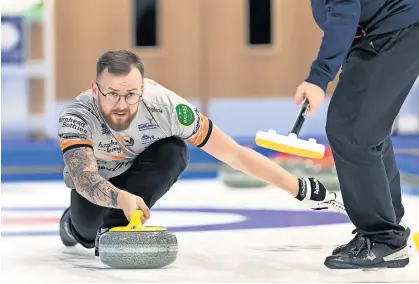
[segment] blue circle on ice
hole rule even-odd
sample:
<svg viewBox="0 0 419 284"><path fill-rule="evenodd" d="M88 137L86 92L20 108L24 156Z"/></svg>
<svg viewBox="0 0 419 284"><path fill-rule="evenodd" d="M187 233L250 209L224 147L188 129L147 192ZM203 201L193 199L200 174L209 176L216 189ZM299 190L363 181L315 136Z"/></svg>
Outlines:
<svg viewBox="0 0 419 284"><path fill-rule="evenodd" d="M226 216L227 220L221 223L208 222L203 220L203 224L193 225L188 225L166 226L171 232L188 232L207 231L234 230L257 229L297 227L327 225L349 223L350 221L348 217L338 212L316 211L309 210L305 211L291 210L253 209L205 208L169 208L154 208L151 210L163 213L167 212L186 213L205 213L214 214L214 216L222 214L227 215L233 215L236 217L230 219ZM63 212L66 208L60 207L8 207L1 210L4 212L33 212L33 216L37 212L58 211ZM25 236L38 236L57 235L57 231L34 231L25 232L2 232L2 237ZM242 218L237 218L237 216L242 216Z"/></svg>
<svg viewBox="0 0 419 284"><path fill-rule="evenodd" d="M184 226L168 227L169 231L178 232L205 231L230 230L255 229L294 227L325 225L348 223L350 221L348 217L340 213L336 212L282 210L258 209L235 209L213 208L155 208L154 211L199 213L230 214L241 215L245 217L242 221L219 224L211 224L191 226Z"/></svg>

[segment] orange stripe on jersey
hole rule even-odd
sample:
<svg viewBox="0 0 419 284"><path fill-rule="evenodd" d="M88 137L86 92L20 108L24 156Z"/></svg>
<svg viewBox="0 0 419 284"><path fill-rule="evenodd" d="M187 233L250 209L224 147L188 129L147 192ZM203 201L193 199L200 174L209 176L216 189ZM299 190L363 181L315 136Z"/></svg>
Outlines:
<svg viewBox="0 0 419 284"><path fill-rule="evenodd" d="M198 131L193 136L186 140L190 143L196 146L197 146L203 143L207 136L209 131L210 122L208 118L206 116L202 115L200 117L200 127Z"/></svg>
<svg viewBox="0 0 419 284"><path fill-rule="evenodd" d="M93 142L89 140L75 139L67 139L61 138L60 140L60 144L61 150L65 150L67 148L71 146L78 145L88 145L93 147Z"/></svg>

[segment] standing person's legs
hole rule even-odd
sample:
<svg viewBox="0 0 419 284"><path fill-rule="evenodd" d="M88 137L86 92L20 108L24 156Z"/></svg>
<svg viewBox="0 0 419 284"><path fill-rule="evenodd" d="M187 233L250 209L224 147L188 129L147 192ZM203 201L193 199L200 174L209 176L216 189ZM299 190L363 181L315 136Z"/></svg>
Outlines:
<svg viewBox="0 0 419 284"><path fill-rule="evenodd" d="M172 186L177 180L186 168L189 160L189 153L187 145L183 140L174 137L170 137L158 141L149 146L146 150L137 157L130 168L122 174L109 180L113 185L143 198L148 207L151 208ZM71 195L71 207L63 215L63 220L68 223L67 228L62 228L69 230L70 236L64 234L65 239L62 241L66 245L74 245L78 243L87 248L94 248L97 233L100 228L110 228L116 226L124 226L129 223L121 209L112 209L99 206L92 203L80 195L73 189ZM75 239L71 244L71 237Z"/></svg>
<svg viewBox="0 0 419 284"><path fill-rule="evenodd" d="M400 178L400 174L397 166L392 140L390 133L384 141L383 150L383 157L382 159L384 164L386 175L390 190L391 194L392 202L396 219L396 223L404 226L406 230L404 233L407 239L410 235L410 229L401 221L405 213L403 204L402 203L401 189ZM333 250L332 254L336 254L351 250L355 247L360 247L365 240L362 235L357 232L359 230L355 229L352 233L357 235L347 244L342 245L338 247Z"/></svg>
<svg viewBox="0 0 419 284"><path fill-rule="evenodd" d="M328 113L326 130L333 152L343 197L347 211L359 234L364 237L366 250L358 248L345 250L341 254L326 258L327 267L343 267L352 268L370 265L386 266L391 265L406 265L409 261L402 257L390 264L386 263L383 258L406 245L406 235L403 227L397 224L404 212L401 202L400 183L391 142L387 141L393 122L419 73L419 24L405 29L377 37L370 43L365 39L360 40L352 49L343 67L339 83L331 100ZM372 248L376 258L367 258Z"/></svg>

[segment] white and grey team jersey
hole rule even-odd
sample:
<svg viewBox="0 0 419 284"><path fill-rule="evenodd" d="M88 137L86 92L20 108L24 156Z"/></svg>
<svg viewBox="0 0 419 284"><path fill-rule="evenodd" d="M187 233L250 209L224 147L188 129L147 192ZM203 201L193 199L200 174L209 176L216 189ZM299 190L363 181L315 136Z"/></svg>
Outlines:
<svg viewBox="0 0 419 284"><path fill-rule="evenodd" d="M79 95L68 105L62 110L59 120L59 131L60 145L63 152L73 148L84 146L92 147L97 161L99 174L106 179L119 175L127 170L138 155L154 142L167 137L175 136L181 138L198 147L204 146L212 131L212 121L202 114L190 103L172 91L150 79L144 79L144 92L139 104L138 111L129 128L124 131L118 132L111 130L104 120L98 107L97 102L92 96L91 90L87 90ZM66 165L64 171L64 178L68 187L75 188Z"/></svg>

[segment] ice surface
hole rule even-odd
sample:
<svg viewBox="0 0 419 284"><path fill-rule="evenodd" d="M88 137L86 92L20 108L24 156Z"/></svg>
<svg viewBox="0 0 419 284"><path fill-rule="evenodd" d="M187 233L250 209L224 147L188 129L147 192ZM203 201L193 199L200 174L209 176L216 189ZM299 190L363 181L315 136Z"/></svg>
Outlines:
<svg viewBox="0 0 419 284"><path fill-rule="evenodd" d="M2 264L1 283L70 282L138 282L289 282L419 282L419 253L411 254L410 265L402 269L387 269L367 271L354 270L346 271L329 270L323 264L324 260L336 246L350 240L353 227L345 216L332 212L318 212L307 210L297 201L279 189L270 187L255 189L228 189L217 181L181 181L151 210L152 216L149 225L169 226L176 234L179 242L179 255L174 264L160 270L115 270L107 267L94 257L93 250L86 250L80 246L65 248L61 243L57 234L59 219L63 210L69 203L69 192L62 183L20 183L2 184L2 244L1 248ZM413 231L419 231L419 197L405 196L406 221Z"/></svg>

